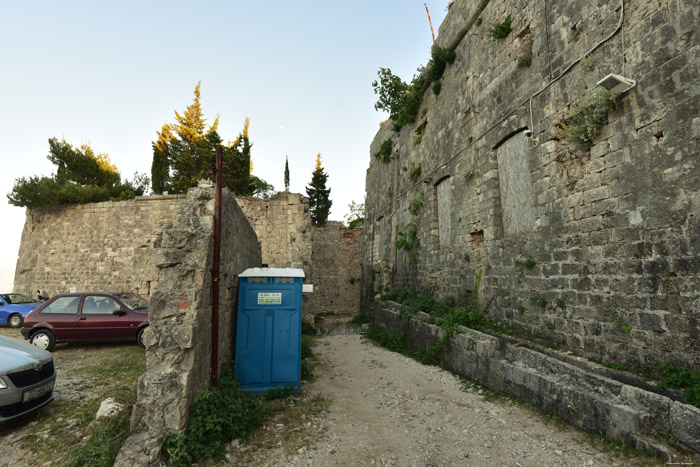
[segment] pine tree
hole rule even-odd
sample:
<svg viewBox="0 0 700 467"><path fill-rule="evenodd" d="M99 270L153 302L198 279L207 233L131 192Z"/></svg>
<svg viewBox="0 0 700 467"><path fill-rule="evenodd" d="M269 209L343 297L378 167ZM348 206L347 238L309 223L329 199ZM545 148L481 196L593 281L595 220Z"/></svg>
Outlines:
<svg viewBox="0 0 700 467"><path fill-rule="evenodd" d="M285 156L286 159L285 164L284 177L284 181L285 191L289 191L290 179L290 175L288 162L288 158L289 157Z"/></svg>
<svg viewBox="0 0 700 467"><path fill-rule="evenodd" d="M157 133L158 137L157 141L152 143L154 155L151 170L152 190L154 194L159 195L171 191L169 180L169 175L170 159L169 154L170 144L173 139L172 133L168 124L164 124L161 131Z"/></svg>
<svg viewBox="0 0 700 467"><path fill-rule="evenodd" d="M200 82L195 86L193 103L181 114L175 111L175 123L163 125L157 140L153 142L152 183L153 193L160 194L166 191L170 193L185 193L188 188L196 186L199 180L210 178L209 171L216 165L216 147L221 146L223 150L223 185L239 196L253 196L275 190L272 186L250 174L252 170L251 153L252 144L249 138L250 119L246 117L243 130L233 143L225 144L218 133L219 116L208 129L200 104Z"/></svg>
<svg viewBox="0 0 700 467"><path fill-rule="evenodd" d="M309 209L312 222L316 225L322 225L327 222L332 202L329 197L331 189L326 187L326 184L328 176L321 165L321 154L318 152L316 166L312 176L311 183L306 188L306 192L309 199Z"/></svg>
<svg viewBox="0 0 700 467"><path fill-rule="evenodd" d="M75 147L65 141L52 138L48 140L50 148L48 158L56 167L56 173L52 177L40 176L16 179L12 190L7 196L9 204L26 207L31 209L51 207L57 205L106 201L114 199L127 199L142 195L149 184L148 178L137 173L133 181L122 182L119 172L115 165L111 163L107 154L94 152L90 146L86 145Z"/></svg>

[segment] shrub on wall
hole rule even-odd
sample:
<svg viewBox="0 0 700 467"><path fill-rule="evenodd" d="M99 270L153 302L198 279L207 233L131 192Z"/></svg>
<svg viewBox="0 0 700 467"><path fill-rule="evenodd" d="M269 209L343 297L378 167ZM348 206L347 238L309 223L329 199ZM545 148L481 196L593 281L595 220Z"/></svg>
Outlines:
<svg viewBox="0 0 700 467"><path fill-rule="evenodd" d="M489 30L487 31L487 35L493 39L502 39L506 37L510 34L511 30L511 17L509 16L502 22L495 22Z"/></svg>
<svg viewBox="0 0 700 467"><path fill-rule="evenodd" d="M616 108L620 96L601 87L595 90L584 102L572 110L564 120L558 124L558 131L560 138L566 142L572 149L584 151L590 151L593 141L607 123L609 113Z"/></svg>

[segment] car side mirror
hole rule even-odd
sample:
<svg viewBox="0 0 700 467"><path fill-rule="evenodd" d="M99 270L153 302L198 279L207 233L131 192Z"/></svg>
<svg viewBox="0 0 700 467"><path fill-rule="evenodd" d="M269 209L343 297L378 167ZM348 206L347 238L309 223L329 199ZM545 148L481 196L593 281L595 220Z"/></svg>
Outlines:
<svg viewBox="0 0 700 467"><path fill-rule="evenodd" d="M118 309L112 312L113 315L118 316L123 316L127 314L127 312L123 310L119 309Z"/></svg>

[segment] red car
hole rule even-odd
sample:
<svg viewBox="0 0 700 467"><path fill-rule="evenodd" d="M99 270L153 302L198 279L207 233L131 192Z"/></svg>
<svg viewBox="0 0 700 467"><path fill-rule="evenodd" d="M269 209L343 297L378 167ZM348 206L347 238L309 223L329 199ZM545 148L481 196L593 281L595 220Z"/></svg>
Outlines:
<svg viewBox="0 0 700 467"><path fill-rule="evenodd" d="M31 312L25 319L20 333L36 347L51 351L57 342L97 342L134 340L143 347L142 333L148 325L148 301L136 293L74 293L55 296Z"/></svg>

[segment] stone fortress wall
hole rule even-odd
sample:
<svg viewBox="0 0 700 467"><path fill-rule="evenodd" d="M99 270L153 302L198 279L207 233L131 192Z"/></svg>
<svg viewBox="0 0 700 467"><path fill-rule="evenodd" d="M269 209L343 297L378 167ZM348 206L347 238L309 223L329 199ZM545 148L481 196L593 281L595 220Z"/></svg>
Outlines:
<svg viewBox="0 0 700 467"><path fill-rule="evenodd" d="M37 289L51 295L69 292L71 288L81 291L133 291L148 297L157 286L158 274L155 255L161 245L163 232L182 211L185 195L140 197L127 201L74 205L42 210L28 210L15 273L15 290L35 296ZM314 293L304 295L304 318L312 323L317 315L354 315L360 312L362 229L349 230L340 223L330 222L322 227L314 227L308 213L308 199L297 193L281 192L269 199L235 198L257 235L263 262L272 267L304 269L306 275L304 283L314 284Z"/></svg>
<svg viewBox="0 0 700 467"><path fill-rule="evenodd" d="M117 202L108 202L63 206L50 209L27 210L27 214L15 271L14 290L34 297L39 289L50 296L69 292L71 288L81 291L126 291L139 293L148 298L157 284L154 249L159 248L164 228L182 208L185 195L138 197L132 200Z"/></svg>
<svg viewBox="0 0 700 467"><path fill-rule="evenodd" d="M416 287L458 297L474 289L477 274L481 274L479 298L491 317L529 337L560 345L583 355L639 368L661 360L690 368L700 367L700 178L697 155L700 141L700 34L700 3L692 1L620 0L540 2L521 0L453 1L436 40L443 47L455 46L456 60L445 71L439 96L427 89L416 122L395 132L390 121L382 126L371 145L371 160L366 179L366 201L363 304L368 310L376 294L392 287ZM596 83L611 72L636 80L636 86L624 94L589 152L573 151L560 137L556 126L576 107L595 93ZM510 16L513 30L506 38L495 40L487 35L488 28ZM415 228L421 246L412 249L396 249L397 235ZM387 164L374 156L386 139L392 139L393 159ZM531 66L518 66L519 60L531 56Z"/></svg>

